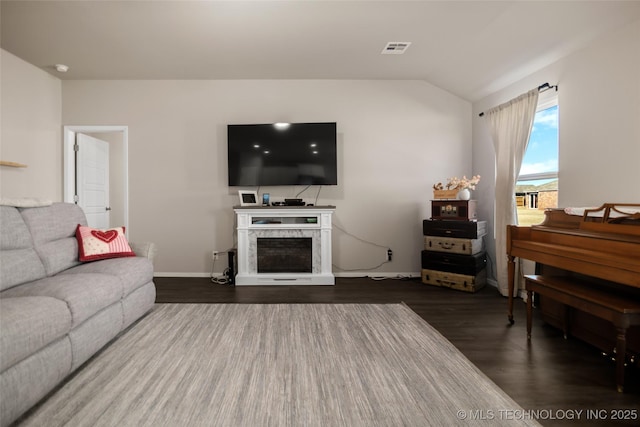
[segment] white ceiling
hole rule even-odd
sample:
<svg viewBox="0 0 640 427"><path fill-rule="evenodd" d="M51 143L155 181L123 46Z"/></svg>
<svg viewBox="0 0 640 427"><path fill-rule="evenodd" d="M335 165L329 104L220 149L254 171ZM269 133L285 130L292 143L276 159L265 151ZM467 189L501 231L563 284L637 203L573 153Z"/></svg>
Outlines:
<svg viewBox="0 0 640 427"><path fill-rule="evenodd" d="M640 1L322 1L152 1L1 1L1 48L63 79L400 79L425 80L469 101L475 101L546 66L586 45L595 38L640 18ZM387 42L412 42L404 55L380 55ZM57 73L52 66L59 62L71 67L66 74Z"/></svg>

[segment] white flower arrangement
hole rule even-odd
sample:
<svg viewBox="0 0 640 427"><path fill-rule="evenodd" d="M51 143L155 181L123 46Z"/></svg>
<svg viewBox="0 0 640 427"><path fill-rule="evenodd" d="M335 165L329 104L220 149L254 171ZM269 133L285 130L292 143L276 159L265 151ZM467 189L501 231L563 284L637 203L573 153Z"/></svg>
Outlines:
<svg viewBox="0 0 640 427"><path fill-rule="evenodd" d="M476 186L479 182L481 177L480 175L476 175L468 179L465 175L461 178L456 177L448 178L448 181L446 185L447 189L459 190L466 189L475 190Z"/></svg>
<svg viewBox="0 0 640 427"><path fill-rule="evenodd" d="M449 178L448 181L447 187L459 190L466 189L475 190L476 185L480 182L480 175L476 175L468 179L464 175L463 178L459 179L457 177Z"/></svg>

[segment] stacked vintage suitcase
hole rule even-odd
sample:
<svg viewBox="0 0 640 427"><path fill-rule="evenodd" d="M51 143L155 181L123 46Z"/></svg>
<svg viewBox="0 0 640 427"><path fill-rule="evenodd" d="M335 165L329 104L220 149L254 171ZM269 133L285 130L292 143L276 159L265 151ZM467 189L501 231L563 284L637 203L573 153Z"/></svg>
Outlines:
<svg viewBox="0 0 640 427"><path fill-rule="evenodd" d="M477 221L476 200L432 200L432 217L428 220L423 220L423 229L425 248L422 252L422 283L445 287L468 292L475 292L484 287L487 279L486 266L486 253L484 249L483 237L486 233L486 221Z"/></svg>

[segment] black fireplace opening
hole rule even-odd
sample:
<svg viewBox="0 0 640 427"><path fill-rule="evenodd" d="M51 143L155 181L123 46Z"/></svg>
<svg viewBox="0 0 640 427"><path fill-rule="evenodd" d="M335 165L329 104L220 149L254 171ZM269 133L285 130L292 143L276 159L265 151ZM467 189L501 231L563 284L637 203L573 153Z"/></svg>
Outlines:
<svg viewBox="0 0 640 427"><path fill-rule="evenodd" d="M258 273L312 273L312 238L291 238L287 237L283 238L257 238L257 269Z"/></svg>

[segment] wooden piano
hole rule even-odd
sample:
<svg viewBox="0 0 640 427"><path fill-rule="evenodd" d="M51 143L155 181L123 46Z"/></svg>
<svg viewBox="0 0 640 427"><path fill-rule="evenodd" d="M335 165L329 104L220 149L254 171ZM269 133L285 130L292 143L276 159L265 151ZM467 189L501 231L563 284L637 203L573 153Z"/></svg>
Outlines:
<svg viewBox="0 0 640 427"><path fill-rule="evenodd" d="M536 261L536 276L529 277L525 282L533 288L537 284L543 288L534 290L539 298L540 310L545 321L599 348L606 353L616 352L618 390L622 391L625 356L633 358L640 355L640 299L640 204L608 204L595 209L586 209L581 216L567 214L564 209L549 209L545 211L545 219L541 224L532 226L507 226L508 284L508 321L513 324L513 301L516 281L515 274L515 257ZM528 324L531 315L528 306ZM570 311L567 306L575 308Z"/></svg>

